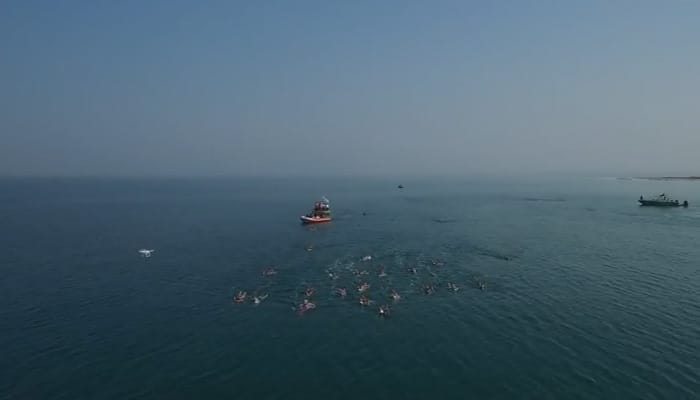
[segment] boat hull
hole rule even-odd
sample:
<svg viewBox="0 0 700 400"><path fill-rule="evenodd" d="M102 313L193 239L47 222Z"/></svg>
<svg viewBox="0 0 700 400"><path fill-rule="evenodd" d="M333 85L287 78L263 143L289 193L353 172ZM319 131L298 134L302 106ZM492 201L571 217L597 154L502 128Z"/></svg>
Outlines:
<svg viewBox="0 0 700 400"><path fill-rule="evenodd" d="M302 223L307 224L313 224L330 222L332 219L329 217L315 217L301 216L300 219Z"/></svg>
<svg viewBox="0 0 700 400"><path fill-rule="evenodd" d="M640 206L662 207L680 207L684 205L685 204L680 203L663 201L645 200L637 200L640 204Z"/></svg>

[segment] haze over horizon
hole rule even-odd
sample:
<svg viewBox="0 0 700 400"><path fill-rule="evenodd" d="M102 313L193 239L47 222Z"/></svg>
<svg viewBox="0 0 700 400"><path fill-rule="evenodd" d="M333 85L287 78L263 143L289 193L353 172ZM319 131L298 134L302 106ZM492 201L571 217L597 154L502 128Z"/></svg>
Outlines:
<svg viewBox="0 0 700 400"><path fill-rule="evenodd" d="M513 175L542 173L611 175L700 175L700 114L697 107L700 90L700 3L636 1L568 3L552 2L308 2L85 2L11 1L0 4L0 141L0 175L216 176L241 175Z"/></svg>

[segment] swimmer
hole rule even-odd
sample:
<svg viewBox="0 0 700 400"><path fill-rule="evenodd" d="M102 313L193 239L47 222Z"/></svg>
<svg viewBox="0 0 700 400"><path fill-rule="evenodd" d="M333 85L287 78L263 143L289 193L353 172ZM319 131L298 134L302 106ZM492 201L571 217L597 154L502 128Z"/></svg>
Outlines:
<svg viewBox="0 0 700 400"><path fill-rule="evenodd" d="M478 288L483 291L486 290L486 282L484 281L479 281L478 284Z"/></svg>
<svg viewBox="0 0 700 400"><path fill-rule="evenodd" d="M372 260L372 256L371 255L367 255L367 256L362 257L361 261L365 262L370 261Z"/></svg>
<svg viewBox="0 0 700 400"><path fill-rule="evenodd" d="M307 311L314 309L316 305L308 300L309 299L304 299L304 301L298 306L297 311L301 314L302 314Z"/></svg>
<svg viewBox="0 0 700 400"><path fill-rule="evenodd" d="M273 276L277 274L277 270L275 268L271 267L265 269L262 273L263 276L268 277Z"/></svg>
<svg viewBox="0 0 700 400"><path fill-rule="evenodd" d="M310 297L314 294L315 290L314 288L307 288L304 293L305 297L309 298Z"/></svg>
<svg viewBox="0 0 700 400"><path fill-rule="evenodd" d="M385 305L383 305L379 307L379 315L383 317L389 317L390 315L390 310L389 306Z"/></svg>
<svg viewBox="0 0 700 400"><path fill-rule="evenodd" d="M310 245L306 247L306 251L309 252L313 251L313 247L314 246Z"/></svg>
<svg viewBox="0 0 700 400"><path fill-rule="evenodd" d="M347 296L347 289L343 287L341 288L337 288L336 290L336 294L343 298Z"/></svg>
<svg viewBox="0 0 700 400"><path fill-rule="evenodd" d="M410 267L412 268L408 268L407 271L412 274L415 275L417 274L417 269L414 267Z"/></svg>
<svg viewBox="0 0 700 400"><path fill-rule="evenodd" d="M254 296L253 299L254 304L259 304L268 297L268 294L264 294L266 295L258 296Z"/></svg>
<svg viewBox="0 0 700 400"><path fill-rule="evenodd" d="M382 267L381 265L380 270L378 274L378 277L383 278L381 277L386 277L387 275L385 271L383 265Z"/></svg>
<svg viewBox="0 0 700 400"><path fill-rule="evenodd" d="M366 306L370 305L371 301L365 296L363 294L360 298L360 303L362 306Z"/></svg>
<svg viewBox="0 0 700 400"><path fill-rule="evenodd" d="M247 292L245 291L240 291L233 297L233 301L236 303L240 303L244 302L247 295Z"/></svg>
<svg viewBox="0 0 700 400"><path fill-rule="evenodd" d="M434 293L434 287L431 285L428 285L424 286L424 292L426 295L430 295Z"/></svg>
<svg viewBox="0 0 700 400"><path fill-rule="evenodd" d="M390 295L390 296L393 300L395 302L399 301L401 299L401 295L400 297L399 293L392 289Z"/></svg>
<svg viewBox="0 0 700 400"><path fill-rule="evenodd" d="M359 286L361 287L358 287L358 292L363 293L369 289L370 287L370 285L366 282L364 282L364 283Z"/></svg>
<svg viewBox="0 0 700 400"><path fill-rule="evenodd" d="M361 271L360 270L359 275L369 275L369 272L365 270Z"/></svg>
<svg viewBox="0 0 700 400"><path fill-rule="evenodd" d="M439 259L436 259L432 260L432 265L437 267L445 265L444 264L444 262Z"/></svg>
<svg viewBox="0 0 700 400"><path fill-rule="evenodd" d="M459 291L460 288L457 285L450 282L447 285L448 289L453 292L455 292Z"/></svg>

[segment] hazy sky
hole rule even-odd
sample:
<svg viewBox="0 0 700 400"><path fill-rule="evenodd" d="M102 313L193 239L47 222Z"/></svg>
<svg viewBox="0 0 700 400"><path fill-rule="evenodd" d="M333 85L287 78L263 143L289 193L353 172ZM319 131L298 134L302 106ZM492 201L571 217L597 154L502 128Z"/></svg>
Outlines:
<svg viewBox="0 0 700 400"><path fill-rule="evenodd" d="M700 173L700 2L696 1L320 1L19 1L0 1L0 175L196 175L337 174L383 175L424 174L509 174L550 172L607 174Z"/></svg>

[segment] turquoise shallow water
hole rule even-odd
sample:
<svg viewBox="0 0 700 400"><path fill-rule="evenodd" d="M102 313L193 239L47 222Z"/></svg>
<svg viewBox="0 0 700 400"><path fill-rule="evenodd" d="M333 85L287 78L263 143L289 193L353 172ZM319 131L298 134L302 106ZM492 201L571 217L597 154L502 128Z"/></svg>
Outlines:
<svg viewBox="0 0 700 400"><path fill-rule="evenodd" d="M0 180L0 291L4 305L0 309L0 397L13 399L140 398L211 398L270 399L305 398L656 399L696 398L700 390L700 189L697 183L598 179L503 181L438 180L401 182L407 187L400 192L392 180L119 180ZM321 194L331 198L335 220L325 226L303 227L296 221ZM692 204L688 209L638 208L634 202L640 196L664 191ZM314 286L317 309L300 316L292 310L306 286ZM230 297L238 290L270 294L262 304L233 304ZM393 306L391 319L379 318L376 305L387 303L390 288L404 296ZM360 307L356 287L362 279L369 281L372 307ZM333 293L336 286L348 286L349 296L342 300ZM140 258L138 248L156 248L153 258ZM269 279L260 275L269 264L280 272ZM424 284L434 284L437 292L427 297L421 290ZM460 292L448 292L446 282L458 283ZM355 276L353 270L367 270L367 276ZM478 281L486 282L486 290L478 290ZM377 276L381 264L388 276ZM372 254L371 263L360 259Z"/></svg>

